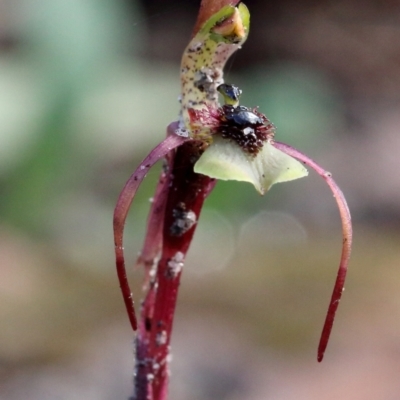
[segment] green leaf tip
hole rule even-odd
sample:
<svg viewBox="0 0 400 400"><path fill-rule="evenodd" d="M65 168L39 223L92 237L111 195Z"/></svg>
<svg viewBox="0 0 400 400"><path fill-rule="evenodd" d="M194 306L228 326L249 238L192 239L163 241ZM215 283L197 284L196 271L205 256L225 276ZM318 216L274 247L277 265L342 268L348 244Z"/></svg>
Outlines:
<svg viewBox="0 0 400 400"><path fill-rule="evenodd" d="M251 155L242 150L239 145L231 141L215 135L211 144L196 163L194 167L195 172L214 178L222 180L234 180L252 183L257 191L261 194L265 194L274 183L284 182L294 180L308 175L307 169L299 162L290 156L275 148L270 142L266 142L257 155Z"/></svg>

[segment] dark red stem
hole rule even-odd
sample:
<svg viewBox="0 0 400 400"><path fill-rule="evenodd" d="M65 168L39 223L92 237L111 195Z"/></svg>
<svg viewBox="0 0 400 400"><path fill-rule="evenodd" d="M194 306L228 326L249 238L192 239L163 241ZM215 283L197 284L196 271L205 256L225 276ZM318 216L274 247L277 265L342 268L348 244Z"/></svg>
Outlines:
<svg viewBox="0 0 400 400"><path fill-rule="evenodd" d="M202 152L202 142L190 141L181 146L176 152L171 173L171 181L165 211L163 230L162 254L157 266L157 271L150 283L148 292L142 307L137 342L137 364L135 380L135 400L151 399L156 400L165 400L167 395L169 347L180 278L185 256L192 240L196 225L191 226L188 230L178 228L182 219L188 213L193 213L198 220L205 199L215 182L210 178L193 172L193 166Z"/></svg>

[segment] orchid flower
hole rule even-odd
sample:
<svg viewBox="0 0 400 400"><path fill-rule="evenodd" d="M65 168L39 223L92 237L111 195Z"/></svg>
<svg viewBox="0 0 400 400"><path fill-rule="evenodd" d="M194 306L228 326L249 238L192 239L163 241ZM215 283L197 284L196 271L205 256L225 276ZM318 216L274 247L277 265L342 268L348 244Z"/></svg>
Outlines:
<svg viewBox="0 0 400 400"><path fill-rule="evenodd" d="M154 148L131 176L120 194L114 213L114 234L117 272L123 297L132 328L137 331L136 344L136 361L133 400L165 400L167 396L169 349L174 314L181 273L204 201L214 187L217 179L250 182L260 194L266 193L273 184L301 178L309 174L303 164L313 169L326 181L333 193L339 208L343 230L343 246L339 269L318 349L318 361L322 360L330 335L335 315L342 294L351 249L352 233L350 213L343 195L330 174L304 154L288 145L275 141L275 126L256 108L249 108L239 104L241 91L233 85L225 84L223 78L223 68L229 57L244 44L249 32L250 15L246 5L233 6L239 1L203 1L194 36L184 51L181 66L181 108L179 119L168 126L166 139ZM145 270L144 299L142 303L139 321L137 319L125 267L123 240L124 228L129 209L138 188L151 167L159 160L164 160L164 166L156 190L147 223L147 232L143 247L136 264ZM219 104L219 93L224 97L224 105Z"/></svg>

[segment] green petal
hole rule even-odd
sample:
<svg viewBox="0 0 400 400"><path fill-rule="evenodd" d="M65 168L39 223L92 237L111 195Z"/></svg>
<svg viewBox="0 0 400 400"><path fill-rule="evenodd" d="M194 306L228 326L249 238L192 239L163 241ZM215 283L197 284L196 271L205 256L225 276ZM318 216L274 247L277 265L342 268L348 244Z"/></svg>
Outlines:
<svg viewBox="0 0 400 400"><path fill-rule="evenodd" d="M224 180L233 180L249 182L253 184L259 193L264 194L272 185L276 183L294 180L308 175L308 172L304 166L296 160L276 148L268 142L264 144L262 150L255 156L244 152L236 143L218 136L214 136L214 140L196 163L194 167L195 172L214 178Z"/></svg>

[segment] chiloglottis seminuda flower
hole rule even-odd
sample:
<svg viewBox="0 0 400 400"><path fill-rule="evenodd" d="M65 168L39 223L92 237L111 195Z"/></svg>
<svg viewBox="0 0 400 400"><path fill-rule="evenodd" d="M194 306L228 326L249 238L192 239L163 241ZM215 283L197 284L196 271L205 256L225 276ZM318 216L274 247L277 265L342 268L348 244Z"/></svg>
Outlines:
<svg viewBox="0 0 400 400"><path fill-rule="evenodd" d="M160 362L167 356L177 289L185 256L198 220L203 201L213 189L216 179L250 182L260 194L266 193L273 184L305 177L308 173L304 165L313 169L327 182L337 202L342 222L343 243L339 269L318 348L318 361L322 360L330 335L335 315L343 290L351 250L352 232L350 213L343 195L330 174L301 152L276 140L275 127L258 109L246 107L239 103L240 89L224 83L223 69L228 58L243 45L248 36L250 19L248 8L242 2L238 7L226 6L208 19L186 47L181 61L181 107L179 119L168 126L166 139L154 148L130 177L120 195L114 214L114 231L117 271L123 296L132 327L135 331L138 325L125 268L123 241L124 226L130 206L138 188L149 170L158 161L165 158L166 162L158 184L149 215L145 241L137 265L146 270L146 297L142 307L137 344L137 357L142 360L138 365L144 371L135 373L145 381L147 376L153 376L151 381L137 383L147 394L151 391L162 393L166 371L155 369L143 361L150 356ZM186 189L185 183L179 186L174 171L180 171L187 167L190 179L202 182ZM193 190L194 195L202 196L201 201L191 205L186 195L185 190ZM174 292L170 309L166 297L169 289ZM191 151L186 160L183 151ZM224 99L224 105L219 103L220 94ZM180 267L171 273L172 265ZM177 161L181 163L179 169L175 169Z"/></svg>

